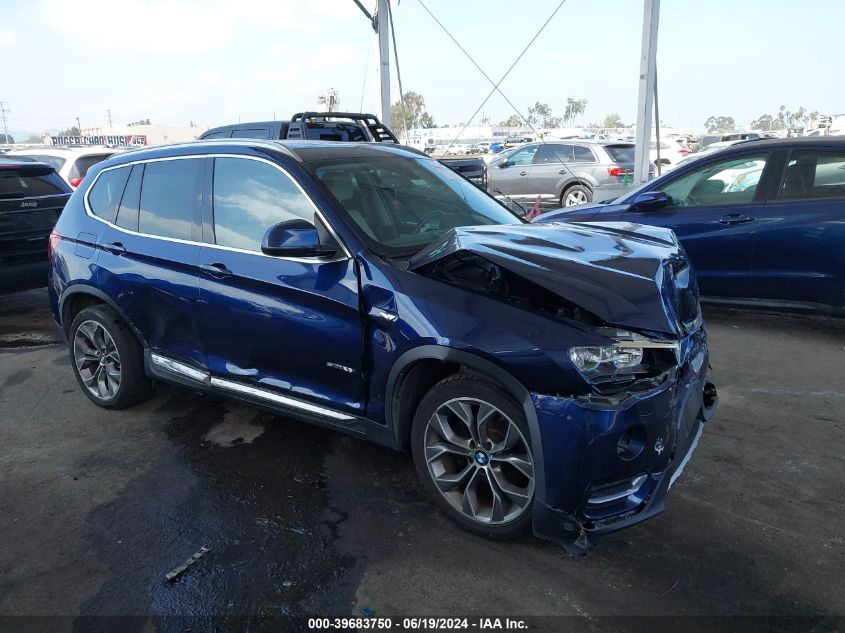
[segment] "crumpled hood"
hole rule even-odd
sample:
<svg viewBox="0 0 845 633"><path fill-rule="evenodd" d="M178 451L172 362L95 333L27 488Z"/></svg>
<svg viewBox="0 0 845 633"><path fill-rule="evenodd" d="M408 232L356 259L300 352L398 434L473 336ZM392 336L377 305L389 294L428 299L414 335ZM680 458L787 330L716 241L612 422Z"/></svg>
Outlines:
<svg viewBox="0 0 845 633"><path fill-rule="evenodd" d="M453 228L438 240L410 259L408 269L414 270L460 251L473 253L533 282L587 310L609 324L679 335L690 329L698 317L698 294L695 279L685 254L670 229L619 222L597 223L557 223L548 224L502 225Z"/></svg>

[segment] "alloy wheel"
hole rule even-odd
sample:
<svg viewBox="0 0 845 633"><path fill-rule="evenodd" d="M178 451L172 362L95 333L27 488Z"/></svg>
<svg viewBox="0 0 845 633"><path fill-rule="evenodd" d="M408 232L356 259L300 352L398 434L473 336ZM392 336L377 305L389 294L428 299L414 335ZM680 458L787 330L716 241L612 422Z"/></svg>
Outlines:
<svg viewBox="0 0 845 633"><path fill-rule="evenodd" d="M112 337L103 325L93 320L86 320L78 327L74 336L73 346L74 360L77 371L82 381L91 394L101 400L107 400L115 397L120 386L121 376L120 357Z"/></svg>
<svg viewBox="0 0 845 633"><path fill-rule="evenodd" d="M424 441L426 464L435 486L452 507L471 520L486 524L501 524L511 522L518 518L529 508L534 493L534 467L529 445L519 427L498 408L482 400L471 398L459 398L443 403L433 414L427 424Z"/></svg>
<svg viewBox="0 0 845 633"><path fill-rule="evenodd" d="M585 203L588 202L586 193L582 191L574 191L567 193L565 199L565 206L567 207Z"/></svg>

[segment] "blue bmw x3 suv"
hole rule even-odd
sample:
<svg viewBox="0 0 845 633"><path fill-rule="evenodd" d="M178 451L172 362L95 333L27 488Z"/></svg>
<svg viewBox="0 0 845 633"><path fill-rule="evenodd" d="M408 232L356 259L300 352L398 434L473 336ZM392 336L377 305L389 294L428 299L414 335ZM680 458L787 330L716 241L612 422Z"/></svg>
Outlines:
<svg viewBox="0 0 845 633"><path fill-rule="evenodd" d="M84 394L100 407L120 409L146 398L157 380L234 398L411 453L423 486L441 509L461 526L484 536L503 539L531 526L537 535L565 542L630 526L661 511L668 488L683 469L718 398L708 378L709 356L693 270L671 230L627 224L537 226L528 224L464 178L421 153L399 146L311 141L283 142L227 140L199 142L125 153L94 166L70 200L51 237L49 290L54 316L67 335L73 369Z"/></svg>

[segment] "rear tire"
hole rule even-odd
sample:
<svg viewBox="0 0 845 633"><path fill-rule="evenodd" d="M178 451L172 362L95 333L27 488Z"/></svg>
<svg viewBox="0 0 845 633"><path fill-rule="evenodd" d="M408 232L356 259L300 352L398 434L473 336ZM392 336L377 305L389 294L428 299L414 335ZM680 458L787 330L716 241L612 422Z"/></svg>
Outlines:
<svg viewBox="0 0 845 633"><path fill-rule="evenodd" d="M529 430L522 408L499 387L473 374L461 372L440 381L424 397L417 408L412 427L412 452L417 473L423 486L433 501L451 520L470 532L492 539L509 539L525 531L532 521L535 477Z"/></svg>
<svg viewBox="0 0 845 633"><path fill-rule="evenodd" d="M592 193L589 188L583 185L573 185L564 191L561 196L561 207L570 207L575 205L588 203L592 201Z"/></svg>
<svg viewBox="0 0 845 633"><path fill-rule="evenodd" d="M105 305L94 305L80 311L73 320L68 335L72 368L83 393L98 406L108 409L125 409L146 399L151 395L151 381L145 376L142 346L129 328L111 308Z"/></svg>

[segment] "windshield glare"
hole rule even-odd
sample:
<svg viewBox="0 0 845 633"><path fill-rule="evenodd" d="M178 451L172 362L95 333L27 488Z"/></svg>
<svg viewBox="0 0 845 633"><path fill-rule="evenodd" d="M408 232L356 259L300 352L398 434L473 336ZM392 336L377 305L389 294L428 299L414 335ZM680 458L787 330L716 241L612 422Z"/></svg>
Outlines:
<svg viewBox="0 0 845 633"><path fill-rule="evenodd" d="M454 227L524 223L495 200L449 168L434 160L387 156L381 157L318 161L304 164L320 181L348 214L375 251L383 255L396 256L413 253Z"/></svg>

